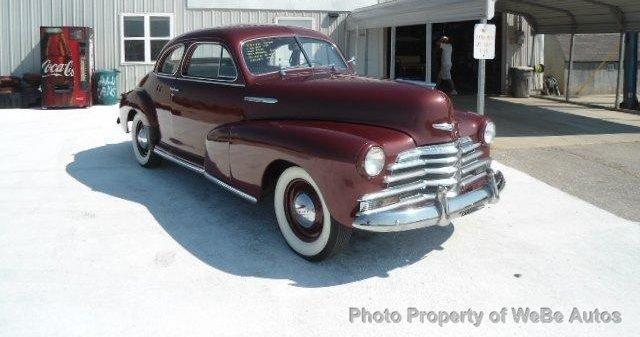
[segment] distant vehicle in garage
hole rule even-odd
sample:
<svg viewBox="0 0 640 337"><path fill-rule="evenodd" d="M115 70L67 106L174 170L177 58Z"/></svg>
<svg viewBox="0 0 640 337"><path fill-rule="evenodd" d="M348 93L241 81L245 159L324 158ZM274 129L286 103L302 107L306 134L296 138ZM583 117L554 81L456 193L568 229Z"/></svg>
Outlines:
<svg viewBox="0 0 640 337"><path fill-rule="evenodd" d="M490 169L489 145L495 136L495 126L489 119L469 112L455 111L449 99L442 92L411 82L377 80L355 76L352 65L329 38L315 31L299 28L276 26L237 26L196 31L179 36L165 46L153 71L143 78L134 90L123 94L118 121L126 132L131 132L135 156L143 167L154 167L163 157L199 173L233 193L254 202L273 192L275 213L284 239L295 252L311 261L324 259L346 245L354 228L374 232L400 231L435 225L447 225L453 217L467 214L497 200L504 183L503 175Z"/></svg>

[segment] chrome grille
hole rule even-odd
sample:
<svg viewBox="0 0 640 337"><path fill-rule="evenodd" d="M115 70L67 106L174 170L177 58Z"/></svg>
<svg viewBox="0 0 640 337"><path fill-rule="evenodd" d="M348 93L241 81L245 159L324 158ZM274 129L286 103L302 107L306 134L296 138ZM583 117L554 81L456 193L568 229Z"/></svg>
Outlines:
<svg viewBox="0 0 640 337"><path fill-rule="evenodd" d="M365 195L360 200L360 214L370 214L432 201L436 198L437 188L446 188L448 198L457 195L467 186L486 176L486 172L491 160L487 157L483 158L483 153L480 143L474 143L469 137L465 137L456 142L425 146L403 152L398 155L396 161L387 167L389 173L383 178L388 187L381 191Z"/></svg>

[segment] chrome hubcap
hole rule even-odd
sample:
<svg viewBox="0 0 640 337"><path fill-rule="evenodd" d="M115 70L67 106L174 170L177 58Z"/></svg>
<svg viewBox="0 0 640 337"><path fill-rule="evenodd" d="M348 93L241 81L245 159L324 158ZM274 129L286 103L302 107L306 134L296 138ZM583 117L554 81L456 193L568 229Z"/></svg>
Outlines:
<svg viewBox="0 0 640 337"><path fill-rule="evenodd" d="M323 209L323 205L314 189L309 183L302 179L295 179L287 186L284 196L284 201L286 206L284 210L290 228L299 239L305 242L315 242L322 232L324 220Z"/></svg>
<svg viewBox="0 0 640 337"><path fill-rule="evenodd" d="M299 193L294 200L294 215L297 221L302 227L307 228L311 228L316 220L316 212L314 204L310 196L305 193Z"/></svg>
<svg viewBox="0 0 640 337"><path fill-rule="evenodd" d="M139 145L142 149L148 149L148 127L146 126L141 126L137 134L137 141Z"/></svg>

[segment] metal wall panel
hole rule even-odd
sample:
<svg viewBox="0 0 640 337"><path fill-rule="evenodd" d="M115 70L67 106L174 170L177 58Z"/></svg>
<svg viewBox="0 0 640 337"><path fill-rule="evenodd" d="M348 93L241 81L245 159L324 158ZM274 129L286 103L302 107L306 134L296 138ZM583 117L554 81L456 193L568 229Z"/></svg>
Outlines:
<svg viewBox="0 0 640 337"><path fill-rule="evenodd" d="M150 65L120 65L120 30L119 17L121 13L174 13L174 35L197 29L237 24L274 24L276 17L313 17L317 28L322 32L332 37L342 49L345 45L345 30L344 23L347 13L340 13L337 19L328 18L327 12L301 11L283 11L198 9L192 10L186 8L186 0L1 0L0 5L0 74L13 74L19 76L28 72L39 72L40 64L39 27L64 25L89 26L94 28L95 40L95 69L108 69L115 68L120 70L120 87L122 91L132 89L140 79L154 67Z"/></svg>

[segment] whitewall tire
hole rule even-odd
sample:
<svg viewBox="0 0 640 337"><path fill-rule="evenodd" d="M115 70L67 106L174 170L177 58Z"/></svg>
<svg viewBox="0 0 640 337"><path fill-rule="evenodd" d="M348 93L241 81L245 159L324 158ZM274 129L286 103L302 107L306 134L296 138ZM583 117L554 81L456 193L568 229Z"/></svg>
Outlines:
<svg viewBox="0 0 640 337"><path fill-rule="evenodd" d="M351 233L351 229L344 226L333 220L320 189L308 173L301 168L293 166L287 169L279 176L275 189L274 198L274 208L280 230L285 240L291 249L301 256L309 260L316 261L322 260L336 253L348 243Z"/></svg>
<svg viewBox="0 0 640 337"><path fill-rule="evenodd" d="M156 167L160 162L160 157L156 154L153 151L157 137L157 128L151 126L146 116L142 112L137 112L133 119L131 131L133 151L137 161L142 167Z"/></svg>

